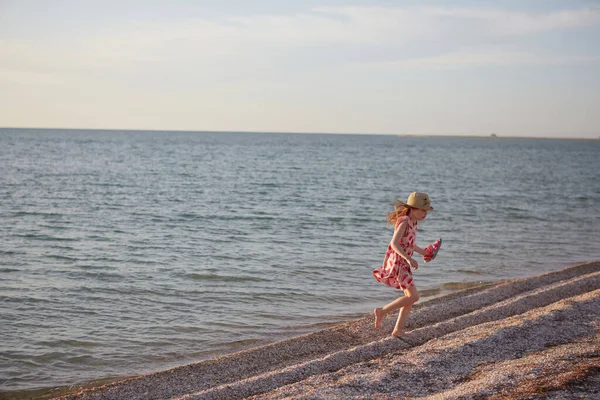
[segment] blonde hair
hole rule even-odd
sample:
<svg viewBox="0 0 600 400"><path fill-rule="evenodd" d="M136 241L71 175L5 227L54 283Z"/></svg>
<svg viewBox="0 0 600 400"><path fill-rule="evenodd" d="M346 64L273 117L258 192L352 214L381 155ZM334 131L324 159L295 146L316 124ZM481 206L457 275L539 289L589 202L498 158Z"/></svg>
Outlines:
<svg viewBox="0 0 600 400"><path fill-rule="evenodd" d="M399 218L403 216L408 216L413 208L407 205L398 199L395 204L395 208L392 212L387 215L387 224L393 224L395 225L398 219Z"/></svg>

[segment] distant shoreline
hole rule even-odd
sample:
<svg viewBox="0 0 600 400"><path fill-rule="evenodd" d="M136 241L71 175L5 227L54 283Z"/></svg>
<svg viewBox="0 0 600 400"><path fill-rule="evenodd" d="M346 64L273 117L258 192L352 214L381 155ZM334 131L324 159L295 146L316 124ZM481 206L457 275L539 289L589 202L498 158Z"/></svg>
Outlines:
<svg viewBox="0 0 600 400"><path fill-rule="evenodd" d="M405 138L463 138L486 139L513 139L574 140L595 141L600 140L600 136L596 137L563 137L541 136L498 135L486 134L466 134L462 135L456 134L417 134L395 133L362 133L356 132L352 133L330 132L304 132L282 131L249 131L227 130L181 130L175 129L171 130L157 129L138 129L102 128L80 128L18 127L0 127L0 130L28 130L51 131L85 131L108 132L161 132L165 133L169 132L178 133L223 133L246 134L282 134L305 135L346 135L369 136L395 136Z"/></svg>

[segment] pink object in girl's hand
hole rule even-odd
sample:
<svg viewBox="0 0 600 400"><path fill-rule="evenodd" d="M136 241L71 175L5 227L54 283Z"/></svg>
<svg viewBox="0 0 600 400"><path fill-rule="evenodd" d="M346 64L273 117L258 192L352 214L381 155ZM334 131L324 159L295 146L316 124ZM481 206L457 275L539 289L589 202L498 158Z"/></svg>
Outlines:
<svg viewBox="0 0 600 400"><path fill-rule="evenodd" d="M423 249L425 253L423 257L425 262L429 262L435 258L441 246L442 240L443 239L439 238L432 244L429 244Z"/></svg>

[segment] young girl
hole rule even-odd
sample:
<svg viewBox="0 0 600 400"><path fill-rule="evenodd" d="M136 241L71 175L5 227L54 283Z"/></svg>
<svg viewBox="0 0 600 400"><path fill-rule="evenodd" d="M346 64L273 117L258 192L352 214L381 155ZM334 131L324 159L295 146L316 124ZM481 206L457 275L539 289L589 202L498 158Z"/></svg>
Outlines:
<svg viewBox="0 0 600 400"><path fill-rule="evenodd" d="M418 221L422 220L427 216L427 212L433 210L428 194L417 192L412 192L405 203L397 200L394 211L388 215L387 222L396 224L393 236L386 253L383 265L379 268L373 271L374 278L378 281L396 289L402 289L405 295L384 306L374 309L375 321L375 327L379 328L385 315L396 310L401 309L392 335L400 338L408 314L415 302L419 300L419 295L412 278L411 267L418 270L418 263L413 257L414 252L421 254L426 262L434 258L441 244L441 239L423 249L415 245Z"/></svg>

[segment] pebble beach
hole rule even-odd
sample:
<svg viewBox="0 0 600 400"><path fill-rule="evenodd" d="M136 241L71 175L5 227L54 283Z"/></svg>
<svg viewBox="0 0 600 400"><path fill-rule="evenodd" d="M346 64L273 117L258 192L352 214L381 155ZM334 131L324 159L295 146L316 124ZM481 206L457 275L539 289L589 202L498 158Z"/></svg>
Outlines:
<svg viewBox="0 0 600 400"><path fill-rule="evenodd" d="M547 274L483 285L415 304L407 323L407 333L400 339L389 337L395 318L386 318L381 329L374 329L371 315L311 333L259 347L207 360L54 397L61 400L92 399L386 399L550 398L555 399L592 398L600 392L600 260L567 267Z"/></svg>

